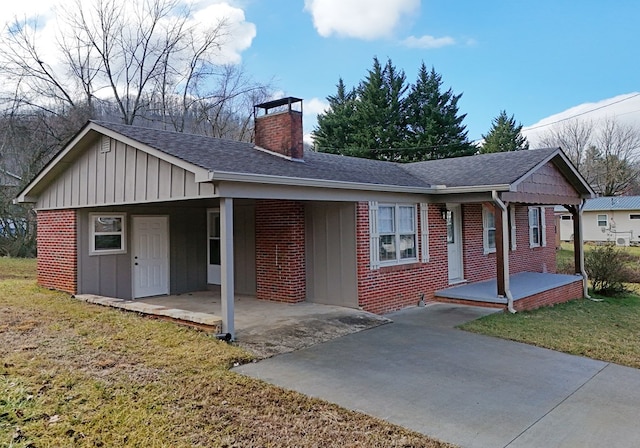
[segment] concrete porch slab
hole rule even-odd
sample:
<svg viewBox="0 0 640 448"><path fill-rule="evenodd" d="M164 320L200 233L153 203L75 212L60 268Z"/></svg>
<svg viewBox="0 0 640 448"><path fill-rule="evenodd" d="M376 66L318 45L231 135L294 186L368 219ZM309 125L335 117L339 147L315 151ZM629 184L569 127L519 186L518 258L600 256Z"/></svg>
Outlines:
<svg viewBox="0 0 640 448"><path fill-rule="evenodd" d="M510 287L514 301L520 300L552 289L568 285L582 279L582 277L577 275L526 272L510 275ZM508 299L499 297L498 298L496 278L491 280L466 284L458 286L454 286L440 291L436 291L435 296L444 298L498 304L506 304Z"/></svg>
<svg viewBox="0 0 640 448"><path fill-rule="evenodd" d="M254 353L259 359L304 348L348 334L357 332L391 322L390 319L357 309L303 302L295 304L258 300L254 297L245 295L235 295L235 315L236 343ZM221 326L221 302L219 289L167 296L161 296L127 300L89 295L76 295L77 298L88 302L137 312L156 317L166 318L175 322L193 326L212 333L219 333Z"/></svg>

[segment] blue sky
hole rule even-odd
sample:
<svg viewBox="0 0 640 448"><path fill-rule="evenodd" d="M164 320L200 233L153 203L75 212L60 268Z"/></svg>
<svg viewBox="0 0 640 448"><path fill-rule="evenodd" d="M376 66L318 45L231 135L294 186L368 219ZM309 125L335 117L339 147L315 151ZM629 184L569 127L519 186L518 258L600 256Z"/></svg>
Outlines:
<svg viewBox="0 0 640 448"><path fill-rule="evenodd" d="M389 57L396 67L405 71L408 81L413 82L422 60L442 75L444 87L463 94L459 104L460 112L468 114L465 122L471 139L476 139L489 130L492 120L503 108L527 127L572 107L593 108L606 104L605 111L611 110L604 100L640 91L640 32L638 26L640 2L627 0L613 2L552 0L525 1L361 0L190 0L200 21L213 21L223 16L233 25L225 54L228 62L243 64L246 72L259 81L270 81L279 93L305 99L305 133L310 132L327 96L335 93L335 85L341 76L349 87L356 84L366 75L375 55L383 62ZM42 25L55 27L50 0L24 0L3 5L0 20L6 20L13 15L38 14ZM627 102L626 118L640 118L640 103ZM55 39L43 38L42 43L54 43ZM72 0L61 0L61 4L71 4Z"/></svg>
<svg viewBox="0 0 640 448"><path fill-rule="evenodd" d="M349 85L354 85L365 76L375 55L382 60L390 58L397 67L405 70L408 80L413 82L422 60L442 75L444 85L463 95L459 103L460 111L467 114L466 123L470 138L475 139L489 130L493 118L503 109L525 125L531 125L548 116L584 103L595 102L623 94L640 91L640 29L638 25L640 2L623 0L618 2L540 0L536 2L512 1L384 1L380 3L417 4L416 8L400 17L391 33L367 39L335 32L325 37L319 34L310 11L305 10L303 1L285 0L254 0L246 3L246 19L256 24L257 34L250 48L244 52L243 59L248 70L261 80L273 76L277 85L285 94L304 98L308 103L312 98L323 99L335 92L335 84L340 76ZM436 48L410 48L404 41L410 37L450 38L452 43ZM363 10L374 5L370 0L329 1L338 10L343 3L359 4Z"/></svg>

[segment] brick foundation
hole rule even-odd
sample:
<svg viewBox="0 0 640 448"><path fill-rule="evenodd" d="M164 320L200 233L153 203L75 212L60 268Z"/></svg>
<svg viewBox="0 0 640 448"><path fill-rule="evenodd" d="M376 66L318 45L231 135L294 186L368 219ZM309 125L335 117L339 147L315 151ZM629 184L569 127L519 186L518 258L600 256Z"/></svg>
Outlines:
<svg viewBox="0 0 640 448"><path fill-rule="evenodd" d="M37 277L39 285L73 294L77 294L77 220L75 210L51 210L49 211L38 211L37 216Z"/></svg>
<svg viewBox="0 0 640 448"><path fill-rule="evenodd" d="M258 299L292 303L303 302L306 298L305 225L304 206L300 201L261 200L256 202L256 295Z"/></svg>
<svg viewBox="0 0 640 448"><path fill-rule="evenodd" d="M531 310L545 306L550 306L556 304L565 302L583 297L583 285L582 280L578 280L570 284L551 289L519 300L514 301L514 309L517 311ZM490 308L506 308L506 304L501 304L458 299L453 299L440 297L436 297L436 301L446 303L451 303L475 306L480 306Z"/></svg>

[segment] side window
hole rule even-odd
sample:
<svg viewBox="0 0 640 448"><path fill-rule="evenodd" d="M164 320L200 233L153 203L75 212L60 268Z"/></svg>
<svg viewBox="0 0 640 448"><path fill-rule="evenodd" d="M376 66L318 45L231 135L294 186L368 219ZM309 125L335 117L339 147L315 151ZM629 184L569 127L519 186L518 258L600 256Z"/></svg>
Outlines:
<svg viewBox="0 0 640 448"><path fill-rule="evenodd" d="M545 207L529 207L529 225L530 247L539 247L546 246L545 212Z"/></svg>
<svg viewBox="0 0 640 448"><path fill-rule="evenodd" d="M496 235L495 216L494 211L487 207L483 206L482 210L483 214L483 248L485 254L495 252L496 248Z"/></svg>
<svg viewBox="0 0 640 448"><path fill-rule="evenodd" d="M90 253L94 255L126 253L126 214L101 214L93 213L89 215L90 223Z"/></svg>
<svg viewBox="0 0 640 448"><path fill-rule="evenodd" d="M600 227L607 227L608 225L608 215L604 214L601 214L597 215L597 225Z"/></svg>
<svg viewBox="0 0 640 448"><path fill-rule="evenodd" d="M373 268L382 265L397 264L409 261L417 261L417 209L416 205L394 204L379 204L375 209L375 203L370 203L370 225L372 257L371 264ZM377 257L372 253L375 249Z"/></svg>

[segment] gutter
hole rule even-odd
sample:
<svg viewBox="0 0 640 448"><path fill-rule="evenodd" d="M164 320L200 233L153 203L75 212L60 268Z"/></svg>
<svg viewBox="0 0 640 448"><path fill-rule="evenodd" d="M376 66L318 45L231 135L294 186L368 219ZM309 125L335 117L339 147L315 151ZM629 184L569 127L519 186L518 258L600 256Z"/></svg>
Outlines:
<svg viewBox="0 0 640 448"><path fill-rule="evenodd" d="M583 279L583 293L584 297L588 299L595 300L590 297L588 293L588 279L585 267L584 254L584 236L582 226L583 228L583 222L582 218L583 210L586 204L586 199L583 198L581 203L578 209L578 218L580 226L580 235L582 240L580 243L582 247L580 253L581 258L580 263L580 273Z"/></svg>
<svg viewBox="0 0 640 448"><path fill-rule="evenodd" d="M492 190L492 198L495 204L501 209L502 217L502 227L501 232L503 233L502 238L503 242L502 246L503 254L503 267L504 271L505 293L507 300L507 310L514 315L516 311L513 305L513 297L510 288L509 263L509 243L508 234L505 236L505 225L508 221L508 210L506 204L500 199L496 190Z"/></svg>
<svg viewBox="0 0 640 448"><path fill-rule="evenodd" d="M445 185L432 185L428 187L406 186L399 185L379 184L330 180L271 175L230 172L226 171L217 171L209 171L206 179L196 178L197 182L205 182L224 181L279 185L356 190L383 191L388 192L408 193L438 195L443 194L486 192L492 190L509 191L509 185L489 185L466 187L448 187Z"/></svg>

